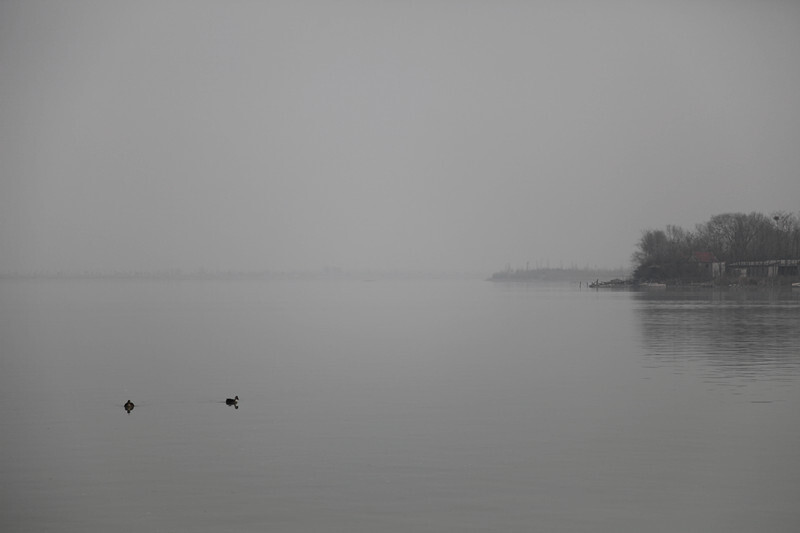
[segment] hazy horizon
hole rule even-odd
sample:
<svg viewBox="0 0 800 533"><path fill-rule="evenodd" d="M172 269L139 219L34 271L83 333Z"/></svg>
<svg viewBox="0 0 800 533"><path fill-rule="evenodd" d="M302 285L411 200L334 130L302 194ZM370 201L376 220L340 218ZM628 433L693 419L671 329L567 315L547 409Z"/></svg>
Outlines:
<svg viewBox="0 0 800 533"><path fill-rule="evenodd" d="M626 268L641 231L673 224L690 229L718 213L800 211L800 104L800 4L793 2L518 2L438 1L423 3L350 1L192 2L16 1L0 2L0 271L305 270L494 272L510 265Z"/></svg>

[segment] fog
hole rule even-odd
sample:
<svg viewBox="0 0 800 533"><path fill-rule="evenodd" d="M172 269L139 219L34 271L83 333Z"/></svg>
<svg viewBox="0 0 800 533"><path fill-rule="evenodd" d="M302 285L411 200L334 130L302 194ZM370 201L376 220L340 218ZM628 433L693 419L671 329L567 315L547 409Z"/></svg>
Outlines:
<svg viewBox="0 0 800 533"><path fill-rule="evenodd" d="M800 3L771 1L492 2L250 1L54 2L4 0L0 5L0 272L146 270L315 270L321 268L489 272L511 265L626 266L642 230L672 224L692 228L718 212L800 210L800 61Z"/></svg>

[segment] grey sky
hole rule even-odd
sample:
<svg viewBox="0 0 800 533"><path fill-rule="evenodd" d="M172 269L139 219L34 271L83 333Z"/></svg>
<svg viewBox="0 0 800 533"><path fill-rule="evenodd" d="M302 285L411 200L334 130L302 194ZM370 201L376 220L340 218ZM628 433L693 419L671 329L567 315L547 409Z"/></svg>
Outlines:
<svg viewBox="0 0 800 533"><path fill-rule="evenodd" d="M800 211L800 3L769 1L493 2L262 1L44 2L0 1L0 271L43 269L317 269L327 265L351 269L499 270L507 263L625 266L642 229L674 224L690 228L717 212Z"/></svg>

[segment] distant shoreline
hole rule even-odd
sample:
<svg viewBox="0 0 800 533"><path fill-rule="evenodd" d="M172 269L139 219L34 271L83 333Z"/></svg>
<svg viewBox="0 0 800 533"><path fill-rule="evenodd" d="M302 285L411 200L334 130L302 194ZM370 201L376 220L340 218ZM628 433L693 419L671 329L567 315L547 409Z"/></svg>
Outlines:
<svg viewBox="0 0 800 533"><path fill-rule="evenodd" d="M509 270L493 273L488 281L504 282L533 281L553 281L592 282L598 279L615 278L624 278L628 277L630 273L621 268L615 269L574 269L552 268L538 268L540 269Z"/></svg>
<svg viewBox="0 0 800 533"><path fill-rule="evenodd" d="M236 271L192 272L188 273L173 271L135 272L116 272L108 273L88 272L80 273L68 272L46 273L0 273L0 279L31 280L142 280L165 281L215 281L258 280L269 281L292 280L346 280L359 281L433 279L484 279L481 273L457 272L446 272L404 271L392 272L368 271L361 272L329 271L268 271L260 272Z"/></svg>

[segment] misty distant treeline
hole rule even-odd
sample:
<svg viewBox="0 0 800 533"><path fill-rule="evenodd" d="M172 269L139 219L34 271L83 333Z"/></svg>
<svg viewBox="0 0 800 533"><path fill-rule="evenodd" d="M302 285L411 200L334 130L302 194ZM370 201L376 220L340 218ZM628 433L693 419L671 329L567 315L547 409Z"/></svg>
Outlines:
<svg viewBox="0 0 800 533"><path fill-rule="evenodd" d="M626 273L622 267L615 269L593 268L579 268L573 265L569 268L563 268L537 267L532 270L528 264L525 269L512 269L510 265L507 265L505 270L493 273L489 279L491 281L571 281L575 282L582 281L589 282L596 279L603 278L618 278L625 277Z"/></svg>
<svg viewBox="0 0 800 533"><path fill-rule="evenodd" d="M54 271L40 270L25 272L0 272L0 278L45 279L100 279L123 280L135 279L146 280L348 280L365 281L388 280L474 279L480 279L480 273L457 271L391 270L365 270L351 271L327 267L320 270L287 270L283 271L261 270L215 270L200 268L189 272L179 268L148 271L142 270L110 270Z"/></svg>
<svg viewBox="0 0 800 533"><path fill-rule="evenodd" d="M749 214L739 213L727 213L712 216L707 222L696 225L694 231L668 224L664 230L646 230L637 244L637 248L632 257L635 278L645 278L656 266L666 277L679 276L682 265L696 252L712 252L716 260L731 263L746 261L765 261L779 259L800 259L800 218L794 213L776 212L769 215L754 212Z"/></svg>

